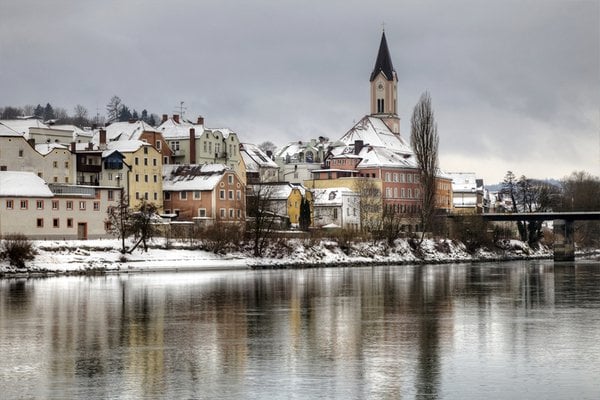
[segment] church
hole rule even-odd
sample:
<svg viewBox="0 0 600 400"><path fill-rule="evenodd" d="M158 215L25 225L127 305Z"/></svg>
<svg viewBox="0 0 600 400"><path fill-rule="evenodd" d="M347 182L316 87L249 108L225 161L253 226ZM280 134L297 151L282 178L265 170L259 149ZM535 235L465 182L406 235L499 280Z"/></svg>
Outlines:
<svg viewBox="0 0 600 400"><path fill-rule="evenodd" d="M365 190L376 197L371 208L373 218L379 219L383 210L401 214L407 231L417 230L421 203L420 172L410 144L400 133L400 120L397 109L397 94L398 79L392 60L384 31L382 35L374 67L370 75L370 114L363 117L330 148L324 158L321 168L312 170L312 178L303 183L308 187L318 189L337 187L349 188L360 194L363 205L366 201ZM452 182L450 177L440 172L437 180L436 207L444 211L450 211L452 204ZM369 222L362 220L363 225Z"/></svg>

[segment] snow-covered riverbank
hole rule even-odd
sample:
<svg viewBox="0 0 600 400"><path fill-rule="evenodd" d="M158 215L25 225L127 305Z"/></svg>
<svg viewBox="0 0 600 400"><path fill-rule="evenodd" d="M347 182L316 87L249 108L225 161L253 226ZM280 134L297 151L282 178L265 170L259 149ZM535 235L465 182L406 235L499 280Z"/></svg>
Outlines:
<svg viewBox="0 0 600 400"><path fill-rule="evenodd" d="M265 256L260 258L253 257L250 249L222 255L202 250L184 241L171 241L167 246L160 240L155 240L148 252L137 250L130 254L123 255L119 252L120 242L114 239L83 241L33 241L37 254L34 260L28 262L25 270L17 270L5 261L0 261L0 274L6 276L38 274L64 274L172 271L198 270L305 267L331 266L357 264L399 264L467 262L522 258L543 258L553 256L550 249L532 250L527 245L517 241L506 242L504 248L493 251L481 250L474 254L469 254L463 245L449 240L426 240L423 245L423 251L419 254L412 248L408 240L397 240L394 247L390 247L381 242L355 243L348 248L342 249L335 241L325 240L313 241L293 240L273 245L265 251Z"/></svg>

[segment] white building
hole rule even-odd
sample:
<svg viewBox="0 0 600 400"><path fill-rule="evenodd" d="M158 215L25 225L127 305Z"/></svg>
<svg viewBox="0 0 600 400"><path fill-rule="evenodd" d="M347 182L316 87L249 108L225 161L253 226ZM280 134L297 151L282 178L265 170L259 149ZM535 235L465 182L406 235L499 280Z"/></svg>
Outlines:
<svg viewBox="0 0 600 400"><path fill-rule="evenodd" d="M347 188L342 187L338 188L316 189L313 191L314 197L314 226L318 228L333 228L337 227L345 229L356 230L360 230L360 198L359 194Z"/></svg>

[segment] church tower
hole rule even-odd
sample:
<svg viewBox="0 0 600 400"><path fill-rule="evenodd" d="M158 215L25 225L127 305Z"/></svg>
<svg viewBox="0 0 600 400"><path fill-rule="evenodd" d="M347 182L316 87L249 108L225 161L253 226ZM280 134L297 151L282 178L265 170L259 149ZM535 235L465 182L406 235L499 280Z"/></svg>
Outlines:
<svg viewBox="0 0 600 400"><path fill-rule="evenodd" d="M375 65L370 77L371 111L371 115L375 117L381 118L391 131L396 134L400 134L400 120L397 114L397 74L393 67L384 31L382 34L380 45Z"/></svg>

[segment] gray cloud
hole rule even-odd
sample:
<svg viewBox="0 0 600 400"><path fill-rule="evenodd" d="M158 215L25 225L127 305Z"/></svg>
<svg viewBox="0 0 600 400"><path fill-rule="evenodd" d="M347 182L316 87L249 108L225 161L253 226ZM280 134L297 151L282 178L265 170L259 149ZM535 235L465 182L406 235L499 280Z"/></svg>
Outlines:
<svg viewBox="0 0 600 400"><path fill-rule="evenodd" d="M236 130L244 141L271 140L279 144L321 135L338 138L369 110L368 80L376 55L383 20L399 83L399 109L404 137L408 137L411 110L423 91L430 90L439 124L443 167L448 170L474 171L489 181L498 181L508 169L534 177L561 177L581 168L600 176L600 7L598 1L506 1L493 3L476 1L324 1L135 1L0 1L0 106L47 102L70 109L78 102L103 114L109 98L117 93L129 107L171 114L183 100L190 118L203 114L209 126L226 126Z"/></svg>

